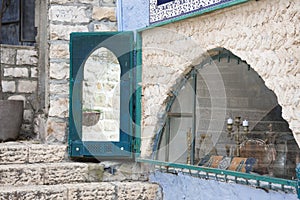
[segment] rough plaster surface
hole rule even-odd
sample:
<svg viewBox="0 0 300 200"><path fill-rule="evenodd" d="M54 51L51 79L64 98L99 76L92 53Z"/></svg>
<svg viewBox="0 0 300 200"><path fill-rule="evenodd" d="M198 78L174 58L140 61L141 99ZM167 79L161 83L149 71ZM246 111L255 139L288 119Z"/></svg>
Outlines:
<svg viewBox="0 0 300 200"><path fill-rule="evenodd" d="M263 0L261 1L250 1L250 2L197 17L184 20L161 27L148 30L143 32L143 107L142 156L149 156L152 150L152 141L154 134L155 126L158 120L157 113L164 108L164 101L167 97L171 87L175 84L177 79L181 76L193 65L199 64L204 57L208 57L206 51L219 47L226 48L246 62L263 78L267 87L274 91L282 108L282 113L283 117L288 123L298 143L300 142L300 89L299 85L300 77L300 69L299 64L300 56L299 52L300 36L300 29L297 25L300 21L299 2L295 0L286 1L282 0L271 1Z"/></svg>

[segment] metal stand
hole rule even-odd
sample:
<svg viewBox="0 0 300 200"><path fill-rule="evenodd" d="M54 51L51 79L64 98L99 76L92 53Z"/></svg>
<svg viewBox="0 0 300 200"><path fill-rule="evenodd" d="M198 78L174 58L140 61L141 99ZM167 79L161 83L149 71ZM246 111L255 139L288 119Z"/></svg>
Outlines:
<svg viewBox="0 0 300 200"><path fill-rule="evenodd" d="M246 120L243 121L243 123L241 123L241 117L235 117L234 124L233 121L231 118L228 119L227 124L228 138L229 136L232 140L234 137L236 145L235 156L239 157L240 155L240 151L239 147L242 142L247 139L247 137L249 130L248 121ZM243 133L240 133L240 127L243 126ZM233 130L233 126L237 127L236 128L236 130Z"/></svg>

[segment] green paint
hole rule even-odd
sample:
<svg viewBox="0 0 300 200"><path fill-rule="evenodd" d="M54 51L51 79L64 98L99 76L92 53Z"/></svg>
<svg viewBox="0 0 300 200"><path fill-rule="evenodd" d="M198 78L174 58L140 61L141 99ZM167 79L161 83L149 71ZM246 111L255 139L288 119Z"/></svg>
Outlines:
<svg viewBox="0 0 300 200"><path fill-rule="evenodd" d="M136 72L136 98L135 104L136 108L136 114L135 136L136 140L135 143L136 153L135 151L135 156L137 159L140 155L141 139L141 111L142 91L142 86L141 88L142 80L142 38L141 33L136 33L136 64L135 68Z"/></svg>
<svg viewBox="0 0 300 200"><path fill-rule="evenodd" d="M295 180L290 180L284 179L265 176L258 175L245 173L227 170L223 170L215 168L211 168L185 164L175 163L165 162L156 160L144 159L138 159L135 161L139 162L151 164L170 168L184 169L197 171L200 172L212 173L218 175L233 176L237 178L243 178L249 180L253 180L266 182L276 184L295 187L297 189L298 182Z"/></svg>

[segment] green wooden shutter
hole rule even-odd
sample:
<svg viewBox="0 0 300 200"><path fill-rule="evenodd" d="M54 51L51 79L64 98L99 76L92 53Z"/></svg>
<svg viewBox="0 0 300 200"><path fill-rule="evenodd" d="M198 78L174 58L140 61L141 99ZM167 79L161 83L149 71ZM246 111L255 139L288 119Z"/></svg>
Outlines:
<svg viewBox="0 0 300 200"><path fill-rule="evenodd" d="M133 97L135 80L134 65L134 37L132 32L90 32L86 33L72 33L70 40L70 106L69 129L69 157L88 157L132 159L133 158L134 152L134 130L133 126L134 116L134 99ZM85 62L92 52L102 47L106 48L115 54L118 59L121 68L120 87L120 139L118 142L104 141L82 141L82 92L83 70Z"/></svg>

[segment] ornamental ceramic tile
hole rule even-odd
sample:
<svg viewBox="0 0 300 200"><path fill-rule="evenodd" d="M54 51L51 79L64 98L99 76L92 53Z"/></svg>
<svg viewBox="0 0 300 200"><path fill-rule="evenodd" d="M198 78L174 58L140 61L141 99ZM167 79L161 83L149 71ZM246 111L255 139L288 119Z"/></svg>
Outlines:
<svg viewBox="0 0 300 200"><path fill-rule="evenodd" d="M150 24L151 24L173 18L188 14L189 13L202 10L223 4L231 2L235 2L238 0L150 0Z"/></svg>

